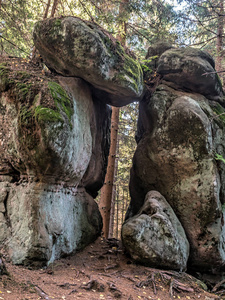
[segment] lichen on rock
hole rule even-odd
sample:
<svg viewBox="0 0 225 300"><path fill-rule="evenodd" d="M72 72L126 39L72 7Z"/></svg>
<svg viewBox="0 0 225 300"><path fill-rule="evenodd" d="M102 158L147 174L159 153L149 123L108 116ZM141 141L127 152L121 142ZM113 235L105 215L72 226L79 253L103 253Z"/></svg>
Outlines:
<svg viewBox="0 0 225 300"><path fill-rule="evenodd" d="M131 256L137 262L153 267L175 269L181 271L186 270L188 257L189 257L189 244L183 228L172 209L164 197L159 193L155 191L149 191L146 195L143 205L137 215L127 220L122 227L122 238L124 246Z"/></svg>
<svg viewBox="0 0 225 300"><path fill-rule="evenodd" d="M103 183L109 146L108 142L110 123L110 111L105 104L98 105L93 103L92 95L89 85L81 79L48 75L44 75L40 69L25 61L12 61L8 59L0 71L2 93L0 99L0 228L5 230L0 235L0 242L6 242L12 261L18 263L43 265L65 255L82 248L98 236L101 232L102 222L98 208L92 196L96 196ZM91 176L93 169L93 161L97 155L99 161L96 165L94 176Z"/></svg>
<svg viewBox="0 0 225 300"><path fill-rule="evenodd" d="M150 85L147 77L148 91L140 104L139 109L138 128L136 137L138 144L133 160L133 165L131 170L130 185L131 201L126 216L125 228L134 222L140 223L140 212L145 205L145 198L149 191L155 190L165 197L182 225L190 245L190 251L187 268L210 272L214 269L219 273L223 268L225 261L225 241L224 210L225 188L225 164L221 158L225 157L224 145L225 141L224 94L220 80L214 69L215 65L213 58L207 53L190 47L177 49L171 48L161 52L159 47L160 54L154 66L160 80L154 84L154 90L151 85L153 81L150 74ZM136 260L140 253L141 261L144 261L144 250L148 249L149 256L145 263L154 264L152 260L151 243L144 242L147 246L141 252L138 238L143 235L132 234L133 246L128 245L128 250ZM157 54L157 45L150 48L149 53ZM146 233L149 224L151 227L151 221L145 221ZM155 246L157 251L161 247ZM130 241L128 236L125 241ZM160 236L157 241L160 243Z"/></svg>
<svg viewBox="0 0 225 300"><path fill-rule="evenodd" d="M59 19L54 18L40 21L35 25L33 36L35 45L39 51L47 65L58 73L64 76L70 76L83 78L93 86L93 91L100 101L116 106L122 106L141 99L143 95L143 76L141 68L137 60L132 57L129 52L124 49L121 44L117 41L108 33L99 26L93 23L74 17L64 17Z"/></svg>

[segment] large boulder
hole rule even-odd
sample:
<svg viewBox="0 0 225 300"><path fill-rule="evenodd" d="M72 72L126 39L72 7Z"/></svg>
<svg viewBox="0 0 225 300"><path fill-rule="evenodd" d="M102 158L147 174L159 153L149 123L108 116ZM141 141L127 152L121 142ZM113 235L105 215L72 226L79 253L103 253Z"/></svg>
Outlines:
<svg viewBox="0 0 225 300"><path fill-rule="evenodd" d="M120 43L111 37L110 34L94 23L82 20L76 17L62 17L43 20L36 23L33 34L35 47L36 46L48 67L65 76L81 77L94 87L94 94L103 102L116 106L123 106L134 101L140 100L143 94L143 77L141 68L138 62L122 47Z"/></svg>
<svg viewBox="0 0 225 300"><path fill-rule="evenodd" d="M170 49L164 52L160 57L158 63L158 67L157 71L167 83L169 85L173 87L181 89L181 90L193 92L201 94L212 100L222 100L221 98L223 94L222 85L220 80L215 70L215 64L213 58L206 52L189 47L185 48L175 49Z"/></svg>
<svg viewBox="0 0 225 300"><path fill-rule="evenodd" d="M75 189L70 187L64 188L59 185L52 185L44 183L29 183L25 182L21 185L8 184L1 182L0 187L8 192L7 201L7 216L10 223L10 233L8 233L8 245L9 253L13 263L18 264L27 264L35 266L40 266L51 262L60 257L81 249L96 239L101 231L102 225L101 217L96 203L91 196L87 194L85 190L81 188Z"/></svg>
<svg viewBox="0 0 225 300"><path fill-rule="evenodd" d="M126 249L130 254L133 259L140 263L150 266L173 269L182 271L186 269L187 262L189 255L189 244L183 228L172 209L164 197L159 193L155 191L149 191L146 196L143 205L138 214L131 218L123 224L122 231L122 237L123 243Z"/></svg>
<svg viewBox="0 0 225 300"><path fill-rule="evenodd" d="M125 218L129 218L137 214L143 204L146 193L150 190L157 190L167 199L181 223L184 229L190 244L190 252L189 267L208 269L220 267L225 263L225 243L224 210L225 170L224 165L215 160L215 152L225 156L224 143L225 130L224 115L225 110L219 103L207 100L203 95L180 92L165 85L159 85L152 97L147 95L141 105L139 142L134 156L131 174L130 189L132 199Z"/></svg>
<svg viewBox="0 0 225 300"><path fill-rule="evenodd" d="M98 207L93 198L103 184L109 150L110 122L111 111L108 106L98 101L93 102L91 90L88 84L82 79L58 76L49 78L40 74L41 70L36 69L29 71L17 71L6 65L1 68L0 88L2 92L0 98L0 227L0 241L8 246L10 255L14 263L28 263L32 261L43 264L82 248L91 242L101 233L102 221ZM23 62L23 68L30 69L31 65ZM97 157L98 162L94 163Z"/></svg>

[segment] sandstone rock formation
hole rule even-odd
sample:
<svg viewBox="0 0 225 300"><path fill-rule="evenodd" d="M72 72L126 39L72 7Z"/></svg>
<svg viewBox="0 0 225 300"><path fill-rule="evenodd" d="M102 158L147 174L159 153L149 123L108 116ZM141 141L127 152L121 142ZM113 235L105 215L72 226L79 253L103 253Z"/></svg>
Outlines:
<svg viewBox="0 0 225 300"><path fill-rule="evenodd" d="M213 58L206 52L202 51L192 48L187 47L187 48L174 49L170 49L164 52L160 57L158 63L158 67L157 72L162 75L164 80L172 87L186 91L197 93L201 94L205 96L209 99L222 101L223 92L221 83L217 74L215 71L215 64Z"/></svg>
<svg viewBox="0 0 225 300"><path fill-rule="evenodd" d="M61 76L49 78L40 74L40 70L22 71L13 71L8 64L1 65L0 132L0 242L8 247L11 258L14 263L25 263L44 264L52 261L61 256L82 248L91 242L101 233L102 221L97 205L93 199L103 184L109 147L110 109L104 104L93 98L89 85L81 79ZM25 68L31 68L28 63ZM37 72L34 76L32 72Z"/></svg>
<svg viewBox="0 0 225 300"><path fill-rule="evenodd" d="M162 81L153 94L147 94L140 104L140 109L138 135L138 145L133 161L133 166L131 172L130 190L132 199L126 217L127 219L136 215L143 205L146 193L152 190L156 190L162 194L171 206L182 225L187 236L190 246L189 267L209 270L223 266L225 259L224 194L225 183L224 179L225 171L224 164L215 160L215 153L225 156L224 143L225 126L224 117L225 109L217 102L209 99L217 99L220 103L224 102L222 96L222 89L218 78L213 74L208 77L200 76L207 71L214 70L211 57L201 52L188 49L171 49L163 53L159 60L158 70L163 76Z"/></svg>
<svg viewBox="0 0 225 300"><path fill-rule="evenodd" d="M119 42L112 38L109 34L96 24L73 17L64 17L60 18L54 18L41 21L36 24L34 30L34 42L48 67L65 76L73 76L82 78L91 84L94 88L93 92L101 101L116 106L123 106L134 101L140 100L143 94L143 77L141 68L138 62L130 55L128 51L126 52Z"/></svg>
<svg viewBox="0 0 225 300"><path fill-rule="evenodd" d="M155 191L149 191L146 196L142 207L138 214L126 221L122 228L122 236L123 244L129 252L132 258L141 263L146 265L179 270L186 270L187 261L189 256L189 245L183 228L169 204L161 194Z"/></svg>

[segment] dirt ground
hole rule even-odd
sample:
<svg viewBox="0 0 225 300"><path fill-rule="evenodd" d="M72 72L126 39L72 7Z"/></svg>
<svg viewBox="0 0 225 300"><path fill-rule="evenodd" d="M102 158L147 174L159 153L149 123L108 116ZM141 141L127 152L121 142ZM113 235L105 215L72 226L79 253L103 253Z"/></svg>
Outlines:
<svg viewBox="0 0 225 300"><path fill-rule="evenodd" d="M195 278L185 273L180 273L172 271L164 271L138 265L131 261L125 254L118 241L114 239L110 240L106 240L99 238L96 242L90 245L84 250L69 257L63 258L55 262L46 268L35 270L30 269L23 266L16 266L7 261L7 257L3 258L9 274L0 276L0 299L8 300L47 299L45 300L58 299L86 299L90 300L107 299L124 299L128 300L145 299L159 300L176 299L200 299L204 300L225 299L221 296L203 290Z"/></svg>

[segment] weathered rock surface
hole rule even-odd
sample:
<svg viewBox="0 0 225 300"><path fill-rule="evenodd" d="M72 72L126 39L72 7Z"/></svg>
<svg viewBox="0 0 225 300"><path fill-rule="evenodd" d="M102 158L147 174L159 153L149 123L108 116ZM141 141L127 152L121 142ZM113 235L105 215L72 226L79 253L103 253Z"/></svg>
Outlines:
<svg viewBox="0 0 225 300"><path fill-rule="evenodd" d="M64 188L59 185L54 185L35 183L24 183L23 185L15 186L11 184L4 188L8 190L7 207L7 213L11 231L8 245L11 258L13 263L18 264L46 264L46 262L51 262L65 254L69 254L83 248L97 238L102 227L101 217L96 203L91 196L87 194L85 190L80 188L76 189L71 187ZM5 186L5 183L0 184Z"/></svg>
<svg viewBox="0 0 225 300"><path fill-rule="evenodd" d="M91 84L94 88L94 94L103 102L116 106L123 106L127 104L141 99L143 92L143 77L141 68L138 62L127 53L118 41L112 39L109 34L96 24L73 17L64 17L59 19L54 18L41 21L35 25L33 36L35 45L39 51L48 67L65 76L73 76L82 78Z"/></svg>
<svg viewBox="0 0 225 300"><path fill-rule="evenodd" d="M188 91L201 94L212 100L222 100L221 98L223 95L222 85L220 80L215 70L215 64L213 58L206 52L202 51L192 48L182 48L178 49L170 49L164 52L160 57L158 63L158 67L157 72L162 75L164 80L173 87L178 88L184 91Z"/></svg>
<svg viewBox="0 0 225 300"><path fill-rule="evenodd" d="M91 242L101 233L102 221L97 205L91 196L96 196L103 183L105 174L109 147L110 109L104 104L93 100L90 88L82 79L57 77L38 80L40 70L35 70L36 77L28 72L14 72L6 65L1 67L1 87L2 91L0 99L0 183L0 242L7 244L13 263L29 263L33 261L43 264L82 248ZM97 157L98 162L94 163Z"/></svg>
<svg viewBox="0 0 225 300"><path fill-rule="evenodd" d="M174 48L170 42L162 40L163 41L158 41L158 42L150 46L146 55L144 62L144 65L148 68L143 68L143 64L142 66L144 75L144 80L145 80L149 79L147 77L148 75L156 70L158 66L158 62L162 54L167 50ZM148 74L146 74L146 72L147 71ZM145 70L146 69L146 71Z"/></svg>
<svg viewBox="0 0 225 300"><path fill-rule="evenodd" d="M163 268L176 269L181 271L186 269L187 262L189 255L189 244L183 228L169 204L161 194L155 191L149 191L146 196L142 207L137 215L131 218L123 224L122 231L122 237L123 243L126 249L130 254L132 258L141 263L147 265Z"/></svg>
<svg viewBox="0 0 225 300"><path fill-rule="evenodd" d="M218 103L209 100L202 95L179 92L165 85L160 85L151 97L147 96L142 105L139 125L141 129L137 149L133 161L133 167L131 173L130 191L132 200L127 213L127 218L134 216L143 205L146 193L153 189L159 191L167 200L173 209L184 229L190 244L190 253L189 266L208 269L215 267L222 266L225 260L224 210L223 206L224 200L224 171L224 166L215 160L215 151L225 156L224 149L224 138L225 128L224 117L217 115L225 111Z"/></svg>

